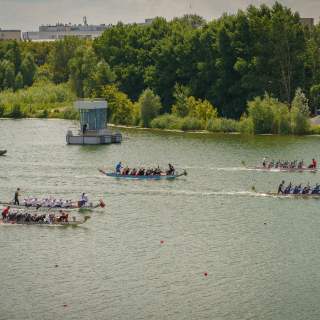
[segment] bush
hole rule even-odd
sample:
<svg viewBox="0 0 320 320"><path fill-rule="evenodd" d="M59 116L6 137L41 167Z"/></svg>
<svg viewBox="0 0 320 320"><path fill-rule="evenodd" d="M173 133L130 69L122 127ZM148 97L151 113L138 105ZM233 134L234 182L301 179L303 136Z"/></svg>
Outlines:
<svg viewBox="0 0 320 320"><path fill-rule="evenodd" d="M66 108L59 114L59 118L64 119L75 120L79 120L79 112L78 110L73 108L73 106L71 106Z"/></svg>
<svg viewBox="0 0 320 320"><path fill-rule="evenodd" d="M206 130L212 132L237 132L238 130L238 122L232 119L220 118L216 119L211 119L207 122L206 126Z"/></svg>
<svg viewBox="0 0 320 320"><path fill-rule="evenodd" d="M150 123L150 127L153 128L163 129L178 130L186 131L189 130L200 130L201 128L201 121L198 119L192 117L188 117L182 118L175 115L164 114L166 115L159 116L153 119Z"/></svg>

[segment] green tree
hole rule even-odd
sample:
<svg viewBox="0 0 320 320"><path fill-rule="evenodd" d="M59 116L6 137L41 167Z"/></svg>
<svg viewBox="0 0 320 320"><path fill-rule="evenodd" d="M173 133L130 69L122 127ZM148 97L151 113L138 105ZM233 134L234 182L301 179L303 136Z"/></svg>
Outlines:
<svg viewBox="0 0 320 320"><path fill-rule="evenodd" d="M6 68L5 75L4 83L3 84L5 88L14 88L15 84L15 77L14 70L14 66L10 64L8 64Z"/></svg>
<svg viewBox="0 0 320 320"><path fill-rule="evenodd" d="M35 63L33 55L30 52L26 54L21 64L20 69L23 76L24 82L25 85L30 86L32 85L34 81L34 77L37 69L37 67Z"/></svg>
<svg viewBox="0 0 320 320"><path fill-rule="evenodd" d="M151 91L148 87L147 89L143 91L139 98L139 103L141 115L141 126L144 127L149 127L149 125L150 121L158 115L161 108L161 104L159 96L155 95L152 90Z"/></svg>
<svg viewBox="0 0 320 320"><path fill-rule="evenodd" d="M310 126L308 119L309 120L310 113L308 105L308 101L305 96L302 92L301 88L298 88L295 93L295 97L292 103L291 114L291 118L292 132L295 134L303 134L307 133Z"/></svg>
<svg viewBox="0 0 320 320"><path fill-rule="evenodd" d="M20 71L19 71L16 77L15 78L15 90L19 90L19 89L23 88L23 76Z"/></svg>
<svg viewBox="0 0 320 320"><path fill-rule="evenodd" d="M193 29L200 28L201 28L204 23L205 23L205 19L202 17L196 14L186 14L181 17L177 17L173 18L173 22L181 24L185 24L191 28Z"/></svg>

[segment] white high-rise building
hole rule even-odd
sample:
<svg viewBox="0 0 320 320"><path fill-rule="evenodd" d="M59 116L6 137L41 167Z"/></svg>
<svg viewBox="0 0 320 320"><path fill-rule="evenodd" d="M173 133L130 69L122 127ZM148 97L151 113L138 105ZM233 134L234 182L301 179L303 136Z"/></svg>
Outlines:
<svg viewBox="0 0 320 320"><path fill-rule="evenodd" d="M22 37L23 40L46 41L52 41L65 38L63 36L69 36L74 35L80 38L94 38L101 35L105 29L114 27L112 24L88 25L86 17L83 17L83 24L66 24L58 23L55 25L43 25L39 27L39 31L35 32L31 31L23 32ZM137 23L137 25L145 26L150 24L155 19L145 19L145 23ZM126 25L131 25L130 23Z"/></svg>

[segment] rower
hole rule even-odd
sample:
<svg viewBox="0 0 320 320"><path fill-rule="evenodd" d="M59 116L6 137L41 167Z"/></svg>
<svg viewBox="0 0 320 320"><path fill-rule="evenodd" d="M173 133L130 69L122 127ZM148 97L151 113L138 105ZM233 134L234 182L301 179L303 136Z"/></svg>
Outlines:
<svg viewBox="0 0 320 320"><path fill-rule="evenodd" d="M295 186L294 191L293 189L293 194L299 194L301 190L301 183L299 186Z"/></svg>
<svg viewBox="0 0 320 320"><path fill-rule="evenodd" d="M308 182L307 186L303 188L302 193L303 194L308 194L310 189L309 182Z"/></svg>
<svg viewBox="0 0 320 320"><path fill-rule="evenodd" d="M291 188L292 187L291 182L290 183L285 189L283 193L286 194L290 194Z"/></svg>
<svg viewBox="0 0 320 320"><path fill-rule="evenodd" d="M280 184L278 189L278 193L283 193L283 189L284 183L286 181L283 180Z"/></svg>
<svg viewBox="0 0 320 320"><path fill-rule="evenodd" d="M316 187L312 189L311 194L319 194L319 187L318 183L316 183Z"/></svg>
<svg viewBox="0 0 320 320"><path fill-rule="evenodd" d="M169 172L168 170L169 175L174 174L175 169L174 168L169 162L168 166L169 164Z"/></svg>

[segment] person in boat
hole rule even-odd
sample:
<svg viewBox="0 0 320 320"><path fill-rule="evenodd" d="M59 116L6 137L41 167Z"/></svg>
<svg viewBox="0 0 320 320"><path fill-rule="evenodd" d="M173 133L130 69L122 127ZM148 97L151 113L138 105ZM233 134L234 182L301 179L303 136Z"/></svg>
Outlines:
<svg viewBox="0 0 320 320"><path fill-rule="evenodd" d="M10 206L7 206L2 212L2 219L6 219L8 217L6 215L10 213Z"/></svg>
<svg viewBox="0 0 320 320"><path fill-rule="evenodd" d="M285 183L284 179L280 184L278 190L278 194L281 193L283 193L284 181Z"/></svg>
<svg viewBox="0 0 320 320"><path fill-rule="evenodd" d="M290 194L291 188L292 190L292 185L290 181L290 184L285 188L283 193L286 194Z"/></svg>
<svg viewBox="0 0 320 320"><path fill-rule="evenodd" d="M302 193L303 194L308 194L310 189L309 181L307 185L307 186L303 188Z"/></svg>
<svg viewBox="0 0 320 320"><path fill-rule="evenodd" d="M53 198L50 203L50 207L53 207L51 208L55 207L56 203L56 200L57 199Z"/></svg>
<svg viewBox="0 0 320 320"><path fill-rule="evenodd" d="M61 223L63 219L64 220L66 221L66 213L61 210L60 211L60 221Z"/></svg>
<svg viewBox="0 0 320 320"><path fill-rule="evenodd" d="M266 156L263 158L262 165L263 163L263 167L266 167L266 162L267 156Z"/></svg>
<svg viewBox="0 0 320 320"><path fill-rule="evenodd" d="M55 203L55 207L61 207L62 203L62 198L59 198Z"/></svg>
<svg viewBox="0 0 320 320"><path fill-rule="evenodd" d="M88 199L88 195L84 192L82 194L82 199L81 202L80 200L81 206L83 206L87 203Z"/></svg>
<svg viewBox="0 0 320 320"><path fill-rule="evenodd" d="M299 194L301 190L301 183L299 186L295 186L294 191L293 189L293 194Z"/></svg>
<svg viewBox="0 0 320 320"><path fill-rule="evenodd" d="M131 175L136 175L136 169L134 168L133 170L132 168Z"/></svg>
<svg viewBox="0 0 320 320"><path fill-rule="evenodd" d="M310 164L308 168L316 168L316 166L317 164L315 159L313 157L312 162L311 166Z"/></svg>
<svg viewBox="0 0 320 320"><path fill-rule="evenodd" d="M19 201L18 196L20 196L20 192L19 194L20 188L17 188L16 192L15 190L14 201L15 206L16 204L19 205Z"/></svg>
<svg viewBox="0 0 320 320"><path fill-rule="evenodd" d="M316 185L313 189L312 188L311 194L319 194L319 186L317 182Z"/></svg>
<svg viewBox="0 0 320 320"><path fill-rule="evenodd" d="M174 174L175 169L174 168L170 163L168 164L169 168L168 173L169 175Z"/></svg>
<svg viewBox="0 0 320 320"><path fill-rule="evenodd" d="M116 173L120 174L120 168L122 168L121 163L120 161L116 166Z"/></svg>

